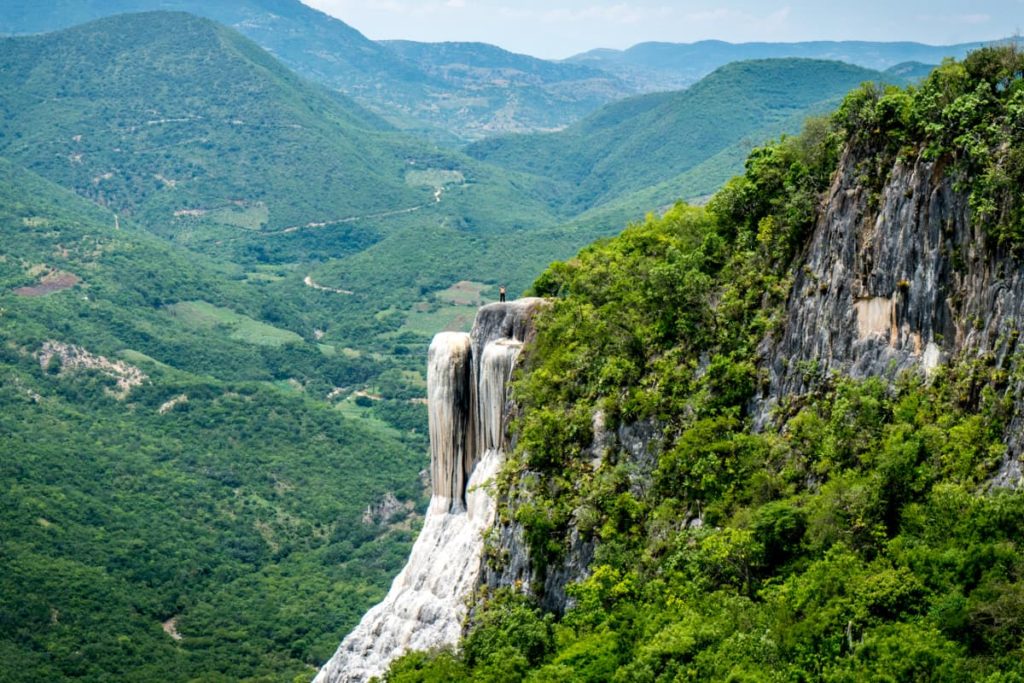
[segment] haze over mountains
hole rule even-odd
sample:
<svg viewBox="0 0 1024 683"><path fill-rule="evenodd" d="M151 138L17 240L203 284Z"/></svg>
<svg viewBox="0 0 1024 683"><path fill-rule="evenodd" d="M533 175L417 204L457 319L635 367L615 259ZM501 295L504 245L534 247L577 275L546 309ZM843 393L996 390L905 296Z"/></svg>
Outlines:
<svg viewBox="0 0 1024 683"><path fill-rule="evenodd" d="M943 46L934 46L911 42L832 41L813 41L794 43L746 43L736 44L715 40L691 43L642 43L625 50L596 49L568 58L569 62L598 68L615 75L644 91L681 89L688 86L716 68L732 61L792 57L841 61L871 69L883 71L906 61L932 65L938 64L946 57L961 58L970 51L981 47L985 43L968 43Z"/></svg>
<svg viewBox="0 0 1024 683"><path fill-rule="evenodd" d="M644 43L624 51L596 49L561 62L541 60L479 43L417 43L410 41L373 41L343 22L293 0L20 0L11 0L0 7L0 34L21 34L51 31L112 14L158 10L179 10L210 18L232 27L252 39L302 75L350 95L401 128L425 131L437 140L471 140L499 133L550 130L564 127L609 102L632 94L684 88L727 62L750 59L795 57L838 60L880 71L908 60L935 65L945 56L960 57L977 44L930 46L913 43L831 42L732 44L714 40L690 44Z"/></svg>

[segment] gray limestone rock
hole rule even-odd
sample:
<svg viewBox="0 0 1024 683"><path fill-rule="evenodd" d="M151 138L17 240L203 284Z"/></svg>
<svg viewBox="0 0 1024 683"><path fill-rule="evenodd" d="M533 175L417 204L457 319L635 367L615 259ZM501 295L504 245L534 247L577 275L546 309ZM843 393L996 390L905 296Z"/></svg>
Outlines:
<svg viewBox="0 0 1024 683"><path fill-rule="evenodd" d="M939 364L954 359L980 359L1008 368L1023 350L1017 328L1024 319L1024 271L1018 258L993 244L983 229L971 222L967 198L938 163L922 160L895 163L878 198L873 198L858 178L856 155L845 152L790 293L782 334L766 340L761 349L770 379L768 390L754 405L757 425L764 426L770 421L770 409L789 398L810 392L831 374L892 379L907 369L930 374ZM1020 457L1024 443L1024 386L1018 381L1009 390L1015 402L1014 416L1006 435L1008 455L996 484L1007 485L1020 481Z"/></svg>
<svg viewBox="0 0 1024 683"><path fill-rule="evenodd" d="M431 503L422 528L405 567L395 579L386 598L367 613L316 676L316 683L362 683L384 672L392 660L411 649L428 649L455 644L461 635L470 600L479 586L484 535L494 522L495 502L490 493L490 483L502 464L507 446L506 419L509 408L507 387L524 341L530 333L530 315L543 301L537 298L490 305L481 309L471 334L447 332L436 335L428 352L428 408L431 450Z"/></svg>

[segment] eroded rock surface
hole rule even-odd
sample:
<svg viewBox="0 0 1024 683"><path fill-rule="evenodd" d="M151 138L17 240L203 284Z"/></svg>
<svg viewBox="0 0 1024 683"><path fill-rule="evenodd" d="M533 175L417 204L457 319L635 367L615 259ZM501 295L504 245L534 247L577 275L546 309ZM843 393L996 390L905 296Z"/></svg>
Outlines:
<svg viewBox="0 0 1024 683"><path fill-rule="evenodd" d="M939 164L922 160L894 165L880 194L873 197L857 170L858 157L847 151L819 217L801 269L796 274L781 335L765 343L765 358L771 385L756 407L760 423L768 422L771 409L781 401L810 391L832 372L859 378L874 376L891 379L907 369L918 369L929 375L942 363L952 359L978 360L1008 369L1023 350L1017 327L1024 321L1024 271L1018 258L997 247L981 228L971 222L967 198ZM1009 451L997 484L1008 485L1021 480L1020 457L1024 443L1024 383L1009 387L1016 406L1006 436Z"/></svg>
<svg viewBox="0 0 1024 683"><path fill-rule="evenodd" d="M434 337L428 356L428 404L431 450L431 502L424 523L404 570L396 577L386 598L363 617L315 679L317 683L360 683L383 673L394 658L411 649L426 649L455 644L461 636L469 599L479 587L484 533L494 523L495 503L487 486L503 463L506 446L507 386L520 351L530 331L529 318L542 299L525 299L482 307L470 334L445 332Z"/></svg>

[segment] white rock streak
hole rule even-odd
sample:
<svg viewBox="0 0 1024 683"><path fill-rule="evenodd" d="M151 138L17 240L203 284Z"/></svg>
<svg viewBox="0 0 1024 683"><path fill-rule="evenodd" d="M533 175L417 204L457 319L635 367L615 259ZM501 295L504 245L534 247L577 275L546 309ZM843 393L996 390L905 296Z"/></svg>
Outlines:
<svg viewBox="0 0 1024 683"><path fill-rule="evenodd" d="M488 343L483 350L480 366L480 378L478 384L479 398L477 402L477 428L478 451L501 450L503 445L505 430L504 418L506 411L506 388L523 342L511 339L500 339Z"/></svg>
<svg viewBox="0 0 1024 683"><path fill-rule="evenodd" d="M432 489L431 512L456 512L463 508L466 477L474 464L472 455L468 452L472 443L472 350L470 334L445 332L435 336L428 351L428 413L431 454L431 473Z"/></svg>
<svg viewBox="0 0 1024 683"><path fill-rule="evenodd" d="M367 613L316 677L315 683L361 683L384 672L393 659L409 650L457 644L466 614L467 600L478 585L484 531L492 525L496 506L486 487L504 460L506 388L523 342L506 337L485 341L478 363L474 363L471 335L447 332L436 335L428 352L428 404L431 450L432 497L430 508L406 566L395 579L386 598Z"/></svg>

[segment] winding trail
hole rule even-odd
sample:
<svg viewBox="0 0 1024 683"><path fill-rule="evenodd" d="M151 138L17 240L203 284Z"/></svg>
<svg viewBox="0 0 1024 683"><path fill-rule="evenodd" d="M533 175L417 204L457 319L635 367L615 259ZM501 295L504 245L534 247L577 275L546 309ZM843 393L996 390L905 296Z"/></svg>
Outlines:
<svg viewBox="0 0 1024 683"><path fill-rule="evenodd" d="M316 290L347 295L354 295L354 291L350 290L328 287L315 282L311 275L307 275L303 281L305 285Z"/></svg>
<svg viewBox="0 0 1024 683"><path fill-rule="evenodd" d="M428 206L428 204L422 204L416 206L400 209L348 217L339 219L317 222L311 222L303 225L291 226L275 231L261 231L260 234L264 236L273 236L294 233L306 229L318 229L335 225L355 222L368 219L382 218L411 213L422 209ZM440 202L440 197L435 200Z"/></svg>
<svg viewBox="0 0 1024 683"><path fill-rule="evenodd" d="M384 218L413 213L437 204L441 203L445 187L436 187L431 202L409 207L322 221L315 221L300 225L289 226L278 230L269 231L261 230L254 230L240 226L232 226L249 235L264 238L274 237L292 234L305 230L323 229L331 226L357 222L363 220ZM346 290L335 290L331 288L320 286L310 280L306 285L314 288L338 293L353 294ZM218 240L218 243L228 242L241 239L243 235Z"/></svg>

